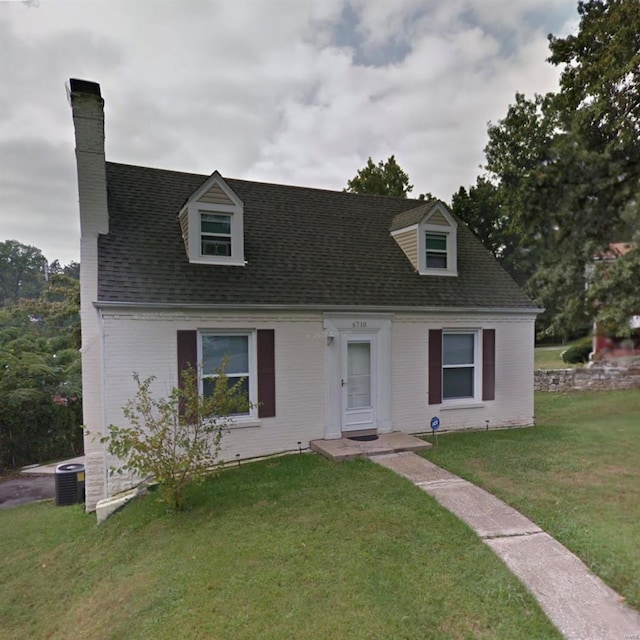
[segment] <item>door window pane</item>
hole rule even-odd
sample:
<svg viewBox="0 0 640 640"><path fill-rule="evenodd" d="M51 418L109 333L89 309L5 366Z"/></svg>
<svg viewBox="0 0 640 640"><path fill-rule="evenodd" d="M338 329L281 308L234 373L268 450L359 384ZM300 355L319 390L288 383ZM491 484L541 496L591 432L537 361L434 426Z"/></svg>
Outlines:
<svg viewBox="0 0 640 640"><path fill-rule="evenodd" d="M347 379L348 389L348 400L347 407L351 409L369 407L371 406L371 363L370 342L349 342L347 347L348 373Z"/></svg>

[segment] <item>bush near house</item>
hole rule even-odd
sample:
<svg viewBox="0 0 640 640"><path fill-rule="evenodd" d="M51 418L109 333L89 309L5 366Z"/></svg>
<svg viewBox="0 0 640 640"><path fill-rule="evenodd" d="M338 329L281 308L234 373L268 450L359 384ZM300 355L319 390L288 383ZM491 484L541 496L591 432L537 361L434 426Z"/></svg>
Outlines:
<svg viewBox="0 0 640 640"><path fill-rule="evenodd" d="M152 477L159 482L162 496L175 510L182 510L185 506L185 492L190 483L202 481L215 472L224 432L233 424L233 415L248 411L251 405L242 389L243 380L230 387L225 371L229 361L225 357L222 367L216 370L215 385L211 396L199 395L196 371L190 367L183 371L180 386L172 389L167 398L155 398L151 390L154 377L141 380L137 373L133 376L138 388L135 396L122 410L130 426L109 425L110 435L102 439L111 453L124 463L111 471L132 471L142 478Z"/></svg>
<svg viewBox="0 0 640 640"><path fill-rule="evenodd" d="M573 364L585 363L589 361L589 357L592 351L592 342L590 336L579 341L562 352L561 356L564 363Z"/></svg>

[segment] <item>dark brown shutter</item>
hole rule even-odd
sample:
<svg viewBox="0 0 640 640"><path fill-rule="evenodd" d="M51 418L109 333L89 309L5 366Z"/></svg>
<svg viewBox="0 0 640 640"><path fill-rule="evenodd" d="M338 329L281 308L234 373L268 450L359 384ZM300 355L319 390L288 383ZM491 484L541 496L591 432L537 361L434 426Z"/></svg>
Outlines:
<svg viewBox="0 0 640 640"><path fill-rule="evenodd" d="M273 417L276 415L275 394L275 343L274 330L257 330L257 363L258 385L258 417Z"/></svg>
<svg viewBox="0 0 640 640"><path fill-rule="evenodd" d="M483 355L482 372L483 377L482 388L482 400L495 400L495 329L485 329L483 332L483 346L482 351Z"/></svg>
<svg viewBox="0 0 640 640"><path fill-rule="evenodd" d="M183 385L182 372L190 366L197 371L198 362L197 359L197 331L193 330L182 330L177 332L177 353L178 375L178 387L183 390ZM179 409L180 414L184 415L184 409L182 402Z"/></svg>
<svg viewBox="0 0 640 640"><path fill-rule="evenodd" d="M428 404L440 404L442 401L442 330L429 330L428 365Z"/></svg>

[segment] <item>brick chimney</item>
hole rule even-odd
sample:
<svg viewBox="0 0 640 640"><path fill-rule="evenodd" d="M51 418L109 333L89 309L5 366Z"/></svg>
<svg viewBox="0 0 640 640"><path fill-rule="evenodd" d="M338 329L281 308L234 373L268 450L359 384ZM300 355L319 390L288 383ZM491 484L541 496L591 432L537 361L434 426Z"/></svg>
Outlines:
<svg viewBox="0 0 640 640"><path fill-rule="evenodd" d="M108 217L105 166L104 123L104 102L102 98L99 84L87 80L70 79L70 90L69 94L74 124L81 224L81 237L86 237L108 232Z"/></svg>
<svg viewBox="0 0 640 640"><path fill-rule="evenodd" d="M72 110L75 134L81 237L80 261L81 265L80 291L81 305L80 309L82 344L83 421L85 428L86 510L93 511L98 501L106 497L107 469L104 449L99 438L107 434L104 420L102 384L102 331L100 314L93 304L98 300L98 235L108 233L109 224L104 145L104 104L98 84L90 81L70 79L68 94Z"/></svg>

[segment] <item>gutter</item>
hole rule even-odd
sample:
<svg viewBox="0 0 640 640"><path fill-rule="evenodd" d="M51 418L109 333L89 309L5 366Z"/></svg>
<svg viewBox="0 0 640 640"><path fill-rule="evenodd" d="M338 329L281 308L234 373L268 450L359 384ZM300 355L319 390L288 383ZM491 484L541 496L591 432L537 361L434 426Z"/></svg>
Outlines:
<svg viewBox="0 0 640 640"><path fill-rule="evenodd" d="M212 311L306 311L364 313L386 313L409 312L441 314L445 314L458 312L487 314L536 315L543 312L545 308L531 307L475 307L409 306L351 305L307 304L295 305L273 304L238 304L220 303L216 304L188 303L123 302L98 300L92 303L98 309L122 309Z"/></svg>

